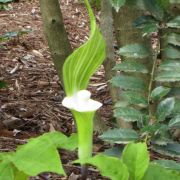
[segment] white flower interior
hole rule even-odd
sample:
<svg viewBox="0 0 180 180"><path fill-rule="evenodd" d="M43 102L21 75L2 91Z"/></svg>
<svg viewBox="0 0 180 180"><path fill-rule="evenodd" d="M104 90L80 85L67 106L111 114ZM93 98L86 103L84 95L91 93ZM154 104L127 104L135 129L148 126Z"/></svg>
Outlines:
<svg viewBox="0 0 180 180"><path fill-rule="evenodd" d="M79 91L72 96L68 97L65 97L62 102L62 105L65 107L69 109L75 110L79 112L84 112L95 111L101 107L103 105L99 102L91 99L90 100L91 94L89 91L85 90L81 90Z"/></svg>

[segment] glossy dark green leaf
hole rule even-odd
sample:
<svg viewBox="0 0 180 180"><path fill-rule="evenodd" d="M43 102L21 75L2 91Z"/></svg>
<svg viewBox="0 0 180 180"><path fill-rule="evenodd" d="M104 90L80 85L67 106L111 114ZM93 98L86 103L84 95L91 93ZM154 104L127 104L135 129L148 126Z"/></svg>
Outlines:
<svg viewBox="0 0 180 180"><path fill-rule="evenodd" d="M180 81L180 71L179 70L175 70L173 71L163 71L159 72L156 78L155 79L156 81L165 82L173 82Z"/></svg>
<svg viewBox="0 0 180 180"><path fill-rule="evenodd" d="M180 158L180 145L179 143L175 143L176 142L172 143L166 143L168 144L163 146L161 145L153 145L152 148L153 150L161 154L166 155L172 157L176 157Z"/></svg>
<svg viewBox="0 0 180 180"><path fill-rule="evenodd" d="M158 164L163 167L167 169L180 171L180 164L175 161L171 160L161 159L163 160L157 160L153 161L153 164Z"/></svg>
<svg viewBox="0 0 180 180"><path fill-rule="evenodd" d="M140 122L144 120L145 116L146 115L142 114L142 112L134 108L130 107L122 107L120 108L116 108L114 111L114 115L116 118L120 118L124 120L125 121L129 122L133 122L140 121Z"/></svg>
<svg viewBox="0 0 180 180"><path fill-rule="evenodd" d="M171 128L180 128L180 114L176 116L169 121L169 125L167 125Z"/></svg>
<svg viewBox="0 0 180 180"><path fill-rule="evenodd" d="M163 97L167 95L171 89L170 88L162 87L164 86L160 86L156 88L152 91L151 96L151 98L154 100L159 100Z"/></svg>
<svg viewBox="0 0 180 180"><path fill-rule="evenodd" d="M146 97L140 92L130 91L124 91L126 92L122 92L122 95L124 99L128 101L129 105L130 104L136 105L143 108L148 106L148 102Z"/></svg>
<svg viewBox="0 0 180 180"><path fill-rule="evenodd" d="M137 132L131 129L111 129L105 132L100 136L99 136L102 140L114 143L121 144L121 143L124 144L124 143L127 144L129 142L135 141L139 139L139 136Z"/></svg>
<svg viewBox="0 0 180 180"><path fill-rule="evenodd" d="M118 70L126 72L137 72L144 73L148 73L148 71L146 67L146 66L139 62L133 61L134 60L130 61L123 61L122 63L118 64L114 67L114 70Z"/></svg>
<svg viewBox="0 0 180 180"><path fill-rule="evenodd" d="M167 41L168 43L176 46L180 46L180 34L174 33L172 33L167 36Z"/></svg>
<svg viewBox="0 0 180 180"><path fill-rule="evenodd" d="M180 28L180 16L176 16L174 19L170 20L167 24L168 27L175 28Z"/></svg>
<svg viewBox="0 0 180 180"><path fill-rule="evenodd" d="M157 117L158 121L164 121L166 117L170 115L172 112L174 108L175 102L175 100L172 96L171 98L167 98L159 103L157 109Z"/></svg>
<svg viewBox="0 0 180 180"><path fill-rule="evenodd" d="M130 44L125 46L121 48L120 47L119 53L120 55L130 58L146 58L149 54L149 52L146 46L139 44Z"/></svg>
<svg viewBox="0 0 180 180"><path fill-rule="evenodd" d="M122 89L126 90L141 91L146 91L146 86L144 81L142 81L144 80L138 77L134 77L122 75L123 76L119 76L113 77L113 79L109 82L111 82L113 86L120 87Z"/></svg>
<svg viewBox="0 0 180 180"><path fill-rule="evenodd" d="M166 58L173 59L179 59L180 55L180 51L179 48L174 47L169 45L169 46L164 49L163 52Z"/></svg>
<svg viewBox="0 0 180 180"><path fill-rule="evenodd" d="M160 64L159 69L159 70L170 71L180 71L180 60L166 60Z"/></svg>
<svg viewBox="0 0 180 180"><path fill-rule="evenodd" d="M163 20L164 16L164 10L162 6L160 5L159 0L144 0L145 6L148 11L157 19L159 20Z"/></svg>

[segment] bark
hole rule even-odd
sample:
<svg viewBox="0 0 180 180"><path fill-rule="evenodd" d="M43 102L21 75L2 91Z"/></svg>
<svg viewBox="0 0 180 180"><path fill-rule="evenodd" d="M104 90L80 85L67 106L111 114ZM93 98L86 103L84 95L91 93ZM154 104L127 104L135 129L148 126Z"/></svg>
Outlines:
<svg viewBox="0 0 180 180"><path fill-rule="evenodd" d="M114 42L113 31L113 19L112 8L109 0L105 0L101 1L101 30L103 35L106 42L106 60L104 61L105 77L107 82L111 79L116 75L116 71L112 70L113 68L116 64L114 50L113 46ZM113 87L112 87L110 83L108 83L108 87L110 91L110 93L112 100L113 104L115 104L119 99L119 88ZM116 119L117 124L120 124L121 127L128 127L130 126L120 119Z"/></svg>
<svg viewBox="0 0 180 180"><path fill-rule="evenodd" d="M117 41L118 46L119 48L126 45L135 43L144 44L149 49L149 53L151 54L149 57L138 61L141 61L148 69L150 73L151 73L153 65L153 58L150 39L146 38L143 38L142 35L141 30L139 30L133 27L132 24L134 20L142 15L142 11L137 9L134 7L125 5L120 9L118 13L117 14L114 10L113 12L114 22L115 34ZM136 75L134 73L133 76L140 77L144 79L147 84L147 86L150 89L144 94L148 97L149 92L154 86L154 84L151 84L150 88L149 85L149 83L151 78L149 74L148 75L140 73ZM131 127L131 124L124 121L124 124L123 122L123 118L120 123L121 126L124 127ZM122 101L124 100L120 92L119 96L119 100ZM121 57L121 60L126 60L129 58L123 57ZM131 73L122 73L121 71L121 74L124 74L131 75ZM151 107L151 109L155 109L153 108Z"/></svg>
<svg viewBox="0 0 180 180"><path fill-rule="evenodd" d="M57 0L40 0L40 6L43 22L44 33L47 41L48 43L52 58L54 62L55 68L57 70L59 78L63 84L63 79L62 70L63 64L65 60L70 54L72 51L69 40L68 39L66 31L64 27L63 19L60 7L59 1Z"/></svg>

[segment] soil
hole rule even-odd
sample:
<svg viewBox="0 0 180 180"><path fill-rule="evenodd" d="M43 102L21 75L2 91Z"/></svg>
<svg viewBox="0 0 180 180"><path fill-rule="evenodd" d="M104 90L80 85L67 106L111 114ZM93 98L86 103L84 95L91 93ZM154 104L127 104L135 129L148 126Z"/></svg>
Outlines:
<svg viewBox="0 0 180 180"><path fill-rule="evenodd" d="M17 146L26 142L28 138L35 137L46 132L57 130L69 135L75 131L73 118L70 112L61 105L61 102L64 96L64 93L53 65L49 50L43 33L42 23L39 4L38 0L25 1L21 0L10 4L10 10L6 11L0 11L0 22L1 26L0 31L0 36L1 36L9 32L19 32L26 31L28 33L10 38L8 41L1 42L0 55L1 62L0 67L0 80L5 81L8 85L8 87L0 90L0 151L3 152L11 151L15 150ZM78 47L88 39L89 27L89 19L84 5L74 0L61 0L61 7L64 19L65 26L73 49ZM108 92L107 85L104 79L104 72L102 68L92 77L89 88L93 94L93 98L101 101L104 105L101 111L103 121L107 123L112 116L111 104L111 100ZM61 152L61 157L68 176L67 178L60 177L56 175L48 174L43 174L35 178L37 179L78 179L80 172L80 167L69 164L69 161L77 159L76 154L77 153ZM101 150L103 144L95 137L94 153ZM90 171L90 179L104 179L100 177L95 169L91 168ZM99 13L96 12L97 22L99 18Z"/></svg>
<svg viewBox="0 0 180 180"><path fill-rule="evenodd" d="M8 87L0 90L0 152L6 152L15 150L18 145L26 143L29 138L37 136L50 131L57 130L69 135L75 131L74 122L71 113L62 106L61 102L64 96L64 93L53 64L50 54L43 32L42 23L39 4L38 0L20 0L10 4L11 9L7 11L0 11L0 36L8 32L18 32L27 31L27 34L16 36L7 41L0 42L0 80L7 82ZM65 26L73 49L77 48L88 39L89 27L89 19L84 5L75 0L61 0L61 7L64 19ZM103 107L100 113L102 117L102 122L106 124L112 124L112 104L107 86L107 82L104 79L104 72L102 66L99 71L92 77L89 88L93 95L93 98L103 103ZM43 174L31 179L37 179L56 180L60 179L65 180L65 179L74 180L79 178L80 171L80 167L70 164L69 162L76 159L76 153L61 151L61 158L67 174L66 178L58 176L54 174ZM94 148L93 152L96 153L103 150L105 146L97 137L98 133L94 134ZM103 179L94 168L89 168L89 179ZM152 159L162 158L156 153L152 153ZM99 12L96 11L97 22L99 20Z"/></svg>

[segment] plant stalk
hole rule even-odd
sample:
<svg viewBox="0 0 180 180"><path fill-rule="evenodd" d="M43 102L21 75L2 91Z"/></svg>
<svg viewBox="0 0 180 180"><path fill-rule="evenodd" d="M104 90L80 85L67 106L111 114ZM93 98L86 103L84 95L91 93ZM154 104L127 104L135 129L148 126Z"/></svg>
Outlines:
<svg viewBox="0 0 180 180"><path fill-rule="evenodd" d="M81 170L82 175L82 179L86 179L87 177L88 169L87 165L83 162L84 160L89 158L92 156L92 152L93 136L93 119L95 112L79 112L73 111L73 115L75 116L78 133L78 156L82 166L82 172Z"/></svg>

